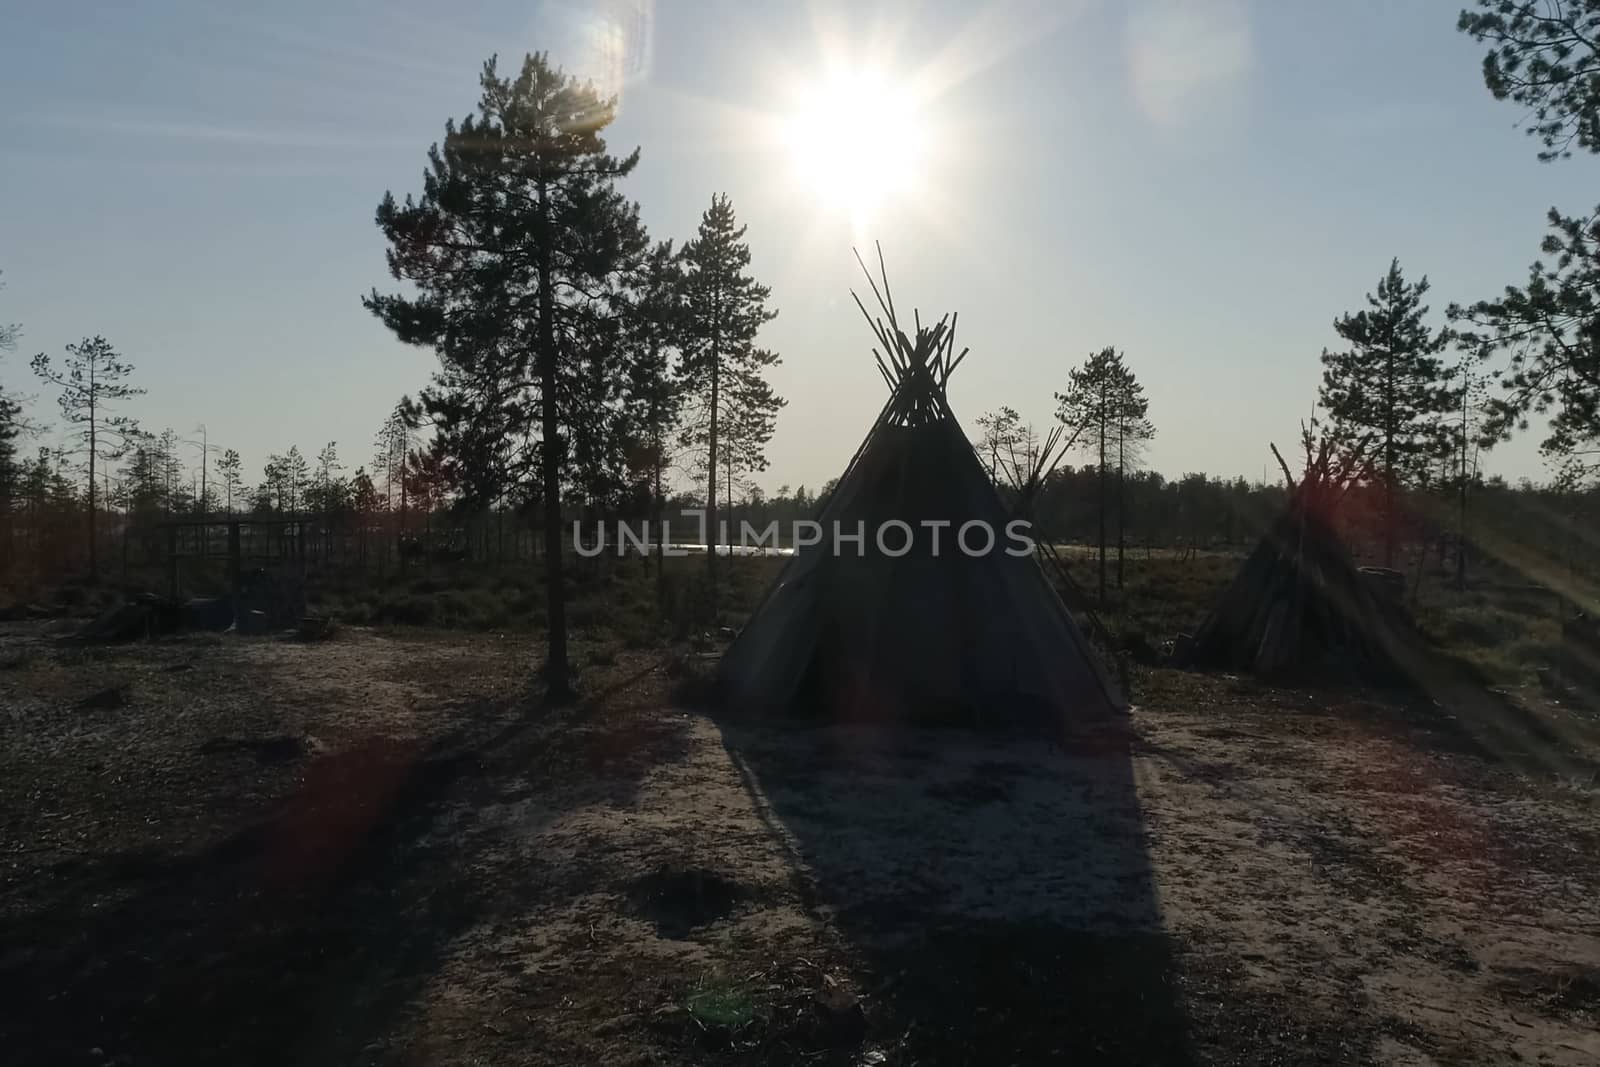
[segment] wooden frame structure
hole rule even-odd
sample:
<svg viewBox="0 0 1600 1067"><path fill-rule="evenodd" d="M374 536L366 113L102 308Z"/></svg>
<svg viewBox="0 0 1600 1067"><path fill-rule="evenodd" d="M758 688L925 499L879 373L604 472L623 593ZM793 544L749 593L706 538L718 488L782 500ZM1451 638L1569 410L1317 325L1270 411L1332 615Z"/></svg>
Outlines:
<svg viewBox="0 0 1600 1067"><path fill-rule="evenodd" d="M162 558L167 577L167 595L175 601L181 594L182 564L186 561L226 560L229 595L237 606L241 596L245 562L292 563L303 576L306 566L306 545L311 529L325 518L313 513L263 518L242 517L234 515L176 518L159 521L151 527L162 534ZM278 552L245 551L247 530L261 529L271 531L266 543L281 546ZM213 551L213 531L224 530L223 546L220 551ZM187 541L199 551L184 551L184 531L192 532Z"/></svg>

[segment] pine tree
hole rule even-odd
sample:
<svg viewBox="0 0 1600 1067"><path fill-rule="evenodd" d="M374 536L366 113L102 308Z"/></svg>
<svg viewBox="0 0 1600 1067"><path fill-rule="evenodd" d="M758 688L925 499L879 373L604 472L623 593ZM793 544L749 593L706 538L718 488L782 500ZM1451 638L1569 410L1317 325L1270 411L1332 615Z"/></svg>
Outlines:
<svg viewBox="0 0 1600 1067"><path fill-rule="evenodd" d="M123 472L121 503L130 516L146 522L159 515L163 509L165 471L150 440L147 438L129 452Z"/></svg>
<svg viewBox="0 0 1600 1067"><path fill-rule="evenodd" d="M1492 47L1483 60L1484 83L1496 99L1512 101L1533 115L1526 132L1544 143L1540 158L1546 161L1570 157L1573 144L1590 152L1600 151L1600 55L1596 55L1600 34L1600 0L1478 0L1478 11L1462 10L1457 29Z"/></svg>
<svg viewBox="0 0 1600 1067"><path fill-rule="evenodd" d="M729 197L719 193L704 214L695 238L684 247L684 346L682 372L686 392L698 405L697 417L685 433L686 442L704 447L706 460L708 571L714 605L716 592L718 529L718 463L724 443L718 438L730 410L742 418L758 421L764 415L773 417L783 401L768 389L764 392L755 385L765 369L780 362L774 354L757 348L754 341L761 327L778 315L766 306L771 291L747 273L751 258L744 226L738 225Z"/></svg>
<svg viewBox="0 0 1600 1067"><path fill-rule="evenodd" d="M350 502L357 519L358 547L362 567L366 567L368 556L368 539L373 517L382 507L381 499L373 481L364 466L357 468L350 480Z"/></svg>
<svg viewBox="0 0 1600 1067"><path fill-rule="evenodd" d="M404 473L405 457L418 442L415 426L416 409L409 397L403 396L386 418L376 438L373 468L382 475L384 509L395 517L390 523L392 537L385 545L392 543L398 553L400 541L405 537L408 502Z"/></svg>
<svg viewBox="0 0 1600 1067"><path fill-rule="evenodd" d="M369 517L381 508L381 499L372 480L365 467L361 465L351 476L349 484L350 507L362 518L363 531Z"/></svg>
<svg viewBox="0 0 1600 1067"><path fill-rule="evenodd" d="M167 428L154 439L152 447L158 463L160 486L160 507L163 513L169 516L179 509L178 504L179 487L183 476L182 462L178 452L179 437L173 429Z"/></svg>
<svg viewBox="0 0 1600 1067"><path fill-rule="evenodd" d="M1587 219L1564 218L1553 208L1548 215L1552 231L1543 242L1543 252L1554 261L1533 263L1526 287L1508 287L1502 297L1449 308L1450 317L1462 325L1461 344L1487 358L1503 355L1506 361L1500 374L1503 395L1491 399L1484 435L1490 442L1507 439L1517 430L1527 428L1529 414L1548 417L1548 430L1540 449L1572 475L1593 477L1600 469L1600 212L1599 208Z"/></svg>
<svg viewBox="0 0 1600 1067"><path fill-rule="evenodd" d="M1098 592L1100 604L1105 604L1107 591L1107 522L1110 464L1115 461L1118 429L1138 401L1133 392L1137 384L1127 369L1122 355L1112 346L1091 355L1084 364L1069 371L1069 382L1066 391L1054 394L1058 404L1056 416L1076 437L1080 448L1095 456L1097 490Z"/></svg>
<svg viewBox="0 0 1600 1067"><path fill-rule="evenodd" d="M318 454L307 506L309 510L324 513L332 513L342 510L346 503L347 485L339 473L344 469L338 458L337 443L329 441Z"/></svg>
<svg viewBox="0 0 1600 1067"><path fill-rule="evenodd" d="M630 465L648 497L648 522L659 538L665 501L663 481L671 458L671 440L681 418L682 388L674 367L674 355L680 354L684 315L682 262L669 241L657 244L642 263L633 288L633 299L627 325L628 379L624 402L637 433L636 450ZM665 600L664 570L658 565L658 600Z"/></svg>
<svg viewBox="0 0 1600 1067"><path fill-rule="evenodd" d="M493 59L484 65L478 114L447 127L443 145L432 148L421 199L384 197L376 218L388 241L390 273L416 287L417 296L371 294L363 302L405 342L432 346L442 362L434 386L423 397L437 440L469 501L486 503L533 480L543 511L549 638L544 678L552 698L571 694L563 581L561 500L566 460L564 378L574 357L570 339L583 336L595 319L616 312L620 274L643 253L646 241L636 210L614 187L636 166L638 152L620 160L608 155L600 133L615 117L616 102L573 79L538 54L526 57L516 78L500 77Z"/></svg>
<svg viewBox="0 0 1600 1067"><path fill-rule="evenodd" d="M284 455L270 453L263 467L262 481L257 491L255 510L266 514L281 513L287 509L288 495L286 484L286 460Z"/></svg>
<svg viewBox="0 0 1600 1067"><path fill-rule="evenodd" d="M287 499L284 510L292 514L296 513L304 509L306 505L305 497L310 473L308 462L297 446L292 446L282 458L281 476L283 489Z"/></svg>
<svg viewBox="0 0 1600 1067"><path fill-rule="evenodd" d="M775 431L777 413L787 402L776 396L770 385L761 375L761 369L780 362L775 354L759 348L754 353L751 367L739 369L729 377L723 391L725 398L720 430L720 463L724 471L723 477L729 524L733 519L734 490L736 485L754 486L748 480L748 475L766 471L768 464L765 449Z"/></svg>
<svg viewBox="0 0 1600 1067"><path fill-rule="evenodd" d="M21 336L21 326L14 323L0 323L0 352L7 352L14 351L17 343ZM4 290L3 272L0 272L0 290Z"/></svg>
<svg viewBox="0 0 1600 1067"><path fill-rule="evenodd" d="M1487 393L1488 381L1479 369L1481 356L1469 351L1457 364L1452 373L1457 408L1448 421L1448 436L1452 454L1444 458L1448 473L1443 483L1456 495L1457 515L1455 538L1455 584L1458 589L1465 589L1469 538L1468 529L1469 501L1473 486L1478 480L1478 453L1483 444L1486 420L1492 402Z"/></svg>
<svg viewBox="0 0 1600 1067"><path fill-rule="evenodd" d="M1155 427L1148 417L1149 403L1139 382L1131 369L1124 366L1122 380L1112 415L1116 448L1117 476L1117 555L1116 580L1119 591L1124 585L1128 496L1126 487L1128 469L1138 463L1144 444L1155 437Z"/></svg>
<svg viewBox="0 0 1600 1067"><path fill-rule="evenodd" d="M112 413L112 405L145 392L125 383L134 368L124 361L104 337L95 336L67 346L63 369L57 370L46 353L40 353L31 361L34 372L43 380L61 390L58 402L76 453L84 457L87 477L88 552L90 580L98 579L98 542L96 521L98 506L97 468L126 454L139 432L133 419Z"/></svg>
<svg viewBox="0 0 1600 1067"><path fill-rule="evenodd" d="M23 429L21 404L0 387L0 574L7 572L11 564L13 544L12 517L21 487L22 468L17 459L16 443Z"/></svg>
<svg viewBox="0 0 1600 1067"><path fill-rule="evenodd" d="M231 515L234 513L234 499L241 486L242 461L238 451L228 448L216 462L217 475L222 482L227 512Z"/></svg>
<svg viewBox="0 0 1600 1067"><path fill-rule="evenodd" d="M618 503L626 491L628 453L635 437L630 410L624 402L627 384L627 354L623 339L624 319L615 315L592 318L582 332L569 337L567 362L562 378L563 422L566 429L568 480L572 495L589 517L603 516Z"/></svg>
<svg viewBox="0 0 1600 1067"><path fill-rule="evenodd" d="M1367 296L1368 309L1344 315L1334 322L1334 329L1351 347L1343 352L1322 351L1324 373L1318 400L1331 420L1331 433L1348 445L1370 436L1378 447L1378 470L1383 492L1383 538L1386 566L1394 566L1398 533L1397 494L1402 487L1424 476L1430 461L1449 451L1447 417L1458 405L1441 356L1452 338L1448 330L1432 331L1423 323L1429 309L1422 301L1430 287L1426 276L1414 285L1406 282L1396 259L1374 293Z"/></svg>
<svg viewBox="0 0 1600 1067"><path fill-rule="evenodd" d="M1463 344L1484 358L1506 357L1499 373L1504 394L1491 400L1485 443L1506 439L1513 431L1526 428L1529 414L1549 417L1550 427L1541 449L1570 478L1591 478L1600 473L1600 238L1600 208L1586 216L1567 216L1552 206L1542 250L1553 262L1535 261L1525 287L1508 286L1500 298L1450 308L1450 318L1466 323ZM1457 29L1491 46L1483 61L1484 84L1497 99L1510 100L1533 114L1526 130L1542 143L1541 161L1571 157L1573 147L1600 154L1600 0L1478 0L1478 11L1461 11Z"/></svg>
<svg viewBox="0 0 1600 1067"><path fill-rule="evenodd" d="M16 442L25 429L22 404L19 399L10 394L0 384L0 576L10 570L13 552L12 516L19 498L23 468L18 461ZM21 334L20 325L0 323L0 355L14 351ZM0 280L0 290L5 284Z"/></svg>
<svg viewBox="0 0 1600 1067"><path fill-rule="evenodd" d="M1002 406L979 417L976 422L980 432L978 451L986 466L991 480L1000 485L1002 477L1003 464L1020 439L1021 415L1011 406Z"/></svg>
<svg viewBox="0 0 1600 1067"><path fill-rule="evenodd" d="M211 455L215 448L209 444L208 428L202 423L197 425L196 430L200 436L199 440L188 439L187 443L199 449L201 459L198 469L198 485L194 505L196 512L203 514L209 514L215 510L213 496L209 482L209 474L211 466Z"/></svg>

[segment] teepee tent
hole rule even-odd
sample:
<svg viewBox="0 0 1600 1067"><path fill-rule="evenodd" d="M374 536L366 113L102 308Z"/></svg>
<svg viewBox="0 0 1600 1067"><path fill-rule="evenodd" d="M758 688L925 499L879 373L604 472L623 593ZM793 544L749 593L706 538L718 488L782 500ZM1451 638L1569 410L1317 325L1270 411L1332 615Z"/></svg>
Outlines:
<svg viewBox="0 0 1600 1067"><path fill-rule="evenodd" d="M916 313L913 337L900 330L885 274L881 293L868 275L887 322L864 312L882 347L873 353L890 390L889 399L817 518L822 542L799 549L723 659L719 676L726 701L736 710L787 711L860 719L917 719L985 725L1029 720L1050 725L1104 715L1125 706L1034 557L1006 532L1013 517L990 481L947 403L946 385L967 351L955 355L953 315L925 328Z"/></svg>
<svg viewBox="0 0 1600 1067"><path fill-rule="evenodd" d="M1274 446L1272 450L1283 472L1288 491L1287 503L1185 650L1177 656L1182 666L1241 670L1271 676L1332 669L1363 676L1395 677L1405 673L1400 664L1408 628L1401 609L1377 595L1354 561L1335 528L1335 514L1344 497L1370 474L1371 462L1363 458L1366 441L1345 455L1337 451L1328 437L1317 443L1309 426L1302 433L1306 468L1297 480Z"/></svg>

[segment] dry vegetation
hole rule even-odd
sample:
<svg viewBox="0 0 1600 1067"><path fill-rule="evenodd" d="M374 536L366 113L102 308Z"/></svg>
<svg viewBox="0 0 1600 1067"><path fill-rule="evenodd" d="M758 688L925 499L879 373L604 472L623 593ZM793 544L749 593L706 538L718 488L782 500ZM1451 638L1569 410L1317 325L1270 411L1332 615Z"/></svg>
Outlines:
<svg viewBox="0 0 1600 1067"><path fill-rule="evenodd" d="M482 613L456 629L346 626L329 642L201 636L99 648L60 642L43 621L0 625L0 984L8 990L0 1040L14 1062L105 1064L276 1063L1131 1063L1591 1063L1600 1053L1600 812L1595 803L1600 719L1541 682L1538 659L1552 619L1489 581L1454 598L1425 585L1422 621L1503 684L1488 690L1451 669L1434 699L1342 690L1275 690L1238 678L1139 669L1131 720L1053 747L1036 740L934 731L896 734L722 720L692 706L700 662L654 618L654 588L631 566L574 576L586 703L545 711L530 696L531 619L515 616L523 582L457 575L447 590ZM1230 563L1133 560L1112 628L1160 637L1193 622ZM435 573L379 590L323 590L326 607L426 598ZM735 596L748 605L772 566L746 560Z"/></svg>

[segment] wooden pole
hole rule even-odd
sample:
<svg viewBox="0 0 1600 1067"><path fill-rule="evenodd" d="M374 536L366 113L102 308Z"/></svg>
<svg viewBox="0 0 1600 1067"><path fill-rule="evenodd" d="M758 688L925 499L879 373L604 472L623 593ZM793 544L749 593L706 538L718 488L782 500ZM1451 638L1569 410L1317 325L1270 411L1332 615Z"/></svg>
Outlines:
<svg viewBox="0 0 1600 1067"><path fill-rule="evenodd" d="M178 530L175 525L171 525L166 528L166 545L168 580L168 597L174 601L178 598L179 592Z"/></svg>
<svg viewBox="0 0 1600 1067"><path fill-rule="evenodd" d="M242 604L242 558L241 531L239 522L233 520L228 525L229 581L235 629L239 627Z"/></svg>

